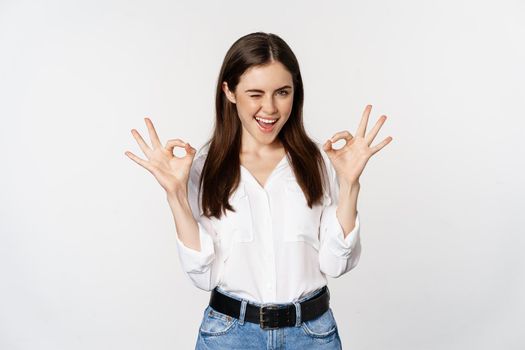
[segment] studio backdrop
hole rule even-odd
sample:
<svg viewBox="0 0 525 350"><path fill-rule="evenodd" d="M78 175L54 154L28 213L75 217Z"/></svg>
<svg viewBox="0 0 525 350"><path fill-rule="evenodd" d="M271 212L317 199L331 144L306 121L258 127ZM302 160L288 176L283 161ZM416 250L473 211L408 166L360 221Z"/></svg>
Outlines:
<svg viewBox="0 0 525 350"><path fill-rule="evenodd" d="M164 191L152 175L125 156L126 150L143 156L130 131L135 128L148 140L144 116L152 119L162 142L179 137L199 149L211 135L214 118L214 91L223 57L235 39L257 30L277 34L289 44L299 60L305 90L304 123L309 136L321 143L338 131L355 132L365 105L372 104L370 126L383 114L389 117L375 141L392 136L393 142L371 159L362 176L359 200L362 251L359 264L349 273L329 281L331 301L344 349L359 350L516 350L525 348L525 279L524 158L525 4L519 1L330 1L322 2L289 1L48 1L0 0L0 350L193 349L210 292L195 288L181 269L177 253L175 224Z"/></svg>

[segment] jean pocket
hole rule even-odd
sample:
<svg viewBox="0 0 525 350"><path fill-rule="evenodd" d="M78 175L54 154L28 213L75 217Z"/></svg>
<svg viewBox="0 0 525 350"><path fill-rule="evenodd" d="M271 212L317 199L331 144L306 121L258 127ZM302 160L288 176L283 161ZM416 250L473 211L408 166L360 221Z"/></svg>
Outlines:
<svg viewBox="0 0 525 350"><path fill-rule="evenodd" d="M209 305L205 310L203 318L199 329L201 334L205 336L217 336L224 335L232 331L238 321L237 319L225 314L219 312L215 310Z"/></svg>
<svg viewBox="0 0 525 350"><path fill-rule="evenodd" d="M285 218L284 230L285 228L284 240L289 242L300 241L310 244L314 249L319 250L319 230L321 214L323 209L323 205L315 204L311 208L308 206L306 198L301 188L297 183L295 179L290 179L286 181L285 191L287 214Z"/></svg>
<svg viewBox="0 0 525 350"><path fill-rule="evenodd" d="M327 311L320 316L316 318L302 323L302 328L305 333L309 336L314 338L323 339L328 338L336 334L337 329L337 325L331 309L330 307Z"/></svg>
<svg viewBox="0 0 525 350"><path fill-rule="evenodd" d="M229 241L242 242L252 242L254 239L254 235L251 204L242 182L232 196L230 202L231 205L236 212L228 210L224 216L222 216L220 220L214 220L217 230L222 237L220 239L227 242Z"/></svg>

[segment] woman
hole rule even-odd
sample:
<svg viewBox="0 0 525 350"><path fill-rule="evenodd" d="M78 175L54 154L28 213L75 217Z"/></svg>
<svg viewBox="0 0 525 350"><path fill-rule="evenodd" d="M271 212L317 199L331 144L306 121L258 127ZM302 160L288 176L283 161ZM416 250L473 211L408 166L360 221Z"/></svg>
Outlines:
<svg viewBox="0 0 525 350"><path fill-rule="evenodd" d="M322 146L308 137L304 129L302 120L303 86L297 59L287 44L278 35L257 32L242 37L235 42L225 56L217 83L215 128L211 138L198 153L190 144L180 139L170 140L162 146L151 120L145 118L153 147L149 147L134 128L132 133L148 160L144 160L129 152L125 154L153 174L164 189L175 220L179 256L183 269L195 286L211 292L210 302L204 311L195 349L262 349L271 348L300 349L341 349L341 342L333 313L330 307L326 276L338 277L355 267L360 257L359 220L357 210L357 199L360 186L359 179L368 160L391 141L391 136L374 147L370 146L387 117L382 116L371 131L365 135L371 106L366 107L355 136L346 131L338 132ZM174 147L184 148L187 154L181 158L173 156ZM332 144L343 138L347 144L340 149L333 149Z"/></svg>

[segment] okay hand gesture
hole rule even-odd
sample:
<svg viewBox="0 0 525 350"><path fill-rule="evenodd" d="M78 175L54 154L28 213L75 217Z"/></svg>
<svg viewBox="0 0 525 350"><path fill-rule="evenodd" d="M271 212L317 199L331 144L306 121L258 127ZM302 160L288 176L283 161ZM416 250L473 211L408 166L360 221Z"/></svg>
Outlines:
<svg viewBox="0 0 525 350"><path fill-rule="evenodd" d="M140 158L128 151L124 152L127 156L153 174L162 187L165 189L168 194L173 193L179 189L186 193L190 170L196 151L190 144L178 139L168 140L164 148L161 144L152 122L149 118L144 118L147 125L152 146L147 145L139 133L134 129L131 130L133 136L148 159L147 161ZM184 157L180 158L173 155L173 149L177 146L185 149L186 153Z"/></svg>
<svg viewBox="0 0 525 350"><path fill-rule="evenodd" d="M388 137L374 147L370 146L386 119L385 115L381 116L371 131L365 137L369 116L372 106L368 105L365 109L355 137L346 130L337 133L323 145L323 149L328 156L336 171L339 183L344 182L349 185L359 182L359 178L363 171L369 159L376 153L392 141L393 137ZM332 144L341 139L345 139L346 143L341 149L333 149Z"/></svg>

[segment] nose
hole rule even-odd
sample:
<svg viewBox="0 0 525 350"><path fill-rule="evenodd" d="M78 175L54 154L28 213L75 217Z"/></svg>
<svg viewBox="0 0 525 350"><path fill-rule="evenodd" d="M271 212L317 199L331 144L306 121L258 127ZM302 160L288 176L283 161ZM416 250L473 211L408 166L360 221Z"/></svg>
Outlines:
<svg viewBox="0 0 525 350"><path fill-rule="evenodd" d="M265 115L272 115L277 111L276 108L273 98L274 97L270 95L263 98L262 103L262 110Z"/></svg>

